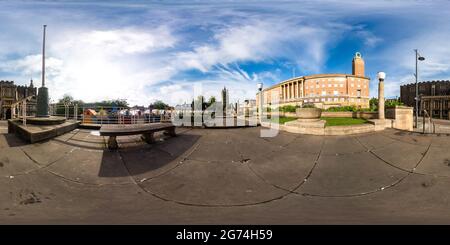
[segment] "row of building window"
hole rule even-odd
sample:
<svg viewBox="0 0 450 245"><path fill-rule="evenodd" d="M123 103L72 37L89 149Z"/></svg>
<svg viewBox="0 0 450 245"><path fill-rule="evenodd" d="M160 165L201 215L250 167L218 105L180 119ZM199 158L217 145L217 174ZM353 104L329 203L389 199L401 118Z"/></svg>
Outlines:
<svg viewBox="0 0 450 245"><path fill-rule="evenodd" d="M344 85L342 84L334 84L334 87L344 87ZM310 86L306 86L306 89L310 88L313 89L314 87L315 86L308 87ZM328 87L333 87L333 85L332 84L328 84ZM322 84L322 88L325 88L326 87L325 84ZM320 85L316 85L315 88L320 88ZM360 84L357 84L357 87L360 88L361 86ZM354 87L354 84L353 83L349 86ZM367 88L367 85L365 85L362 87Z"/></svg>
<svg viewBox="0 0 450 245"><path fill-rule="evenodd" d="M312 99L305 99L304 101L305 103L312 102L343 102L347 99L346 98L316 98ZM358 98L358 99L351 98L347 100L349 100L351 102L356 102L361 103L359 102L364 102L368 101L366 99L362 99Z"/></svg>
<svg viewBox="0 0 450 245"><path fill-rule="evenodd" d="M327 91L322 91L321 94L317 93L317 94L313 93L309 93L310 97L321 96L325 96L327 95ZM337 96L341 95L341 92L335 90L332 94L335 96ZM356 92L356 96L359 97L361 97L361 89L358 89ZM331 95L331 91L329 94ZM353 93L352 94L353 96Z"/></svg>

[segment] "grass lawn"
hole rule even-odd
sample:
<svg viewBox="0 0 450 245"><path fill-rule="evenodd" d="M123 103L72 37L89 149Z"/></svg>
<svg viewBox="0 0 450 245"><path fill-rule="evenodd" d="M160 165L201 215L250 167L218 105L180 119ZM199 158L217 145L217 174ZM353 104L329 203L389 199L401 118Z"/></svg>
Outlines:
<svg viewBox="0 0 450 245"><path fill-rule="evenodd" d="M273 119L272 117L271 122L276 123L283 124L290 121L296 120L298 118L292 117L279 117L277 121L274 117Z"/></svg>
<svg viewBox="0 0 450 245"><path fill-rule="evenodd" d="M336 117L337 118L331 117L321 117L321 119L326 121L326 126L337 126L352 125L368 123L369 122L365 119L359 118L354 118Z"/></svg>

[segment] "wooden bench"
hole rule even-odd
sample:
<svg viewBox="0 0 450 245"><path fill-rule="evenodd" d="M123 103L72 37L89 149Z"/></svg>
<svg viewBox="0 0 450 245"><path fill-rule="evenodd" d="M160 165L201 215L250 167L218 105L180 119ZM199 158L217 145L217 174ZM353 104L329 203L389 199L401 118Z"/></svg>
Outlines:
<svg viewBox="0 0 450 245"><path fill-rule="evenodd" d="M161 131L165 131L165 133L171 136L176 136L175 130L175 126L171 123L153 123L149 124L139 124L117 125L103 125L100 129L100 136L109 136L108 143L108 149L117 149L118 147L116 136L122 136L142 134L142 138L145 142L149 143L153 143L155 141L153 136L155 132Z"/></svg>

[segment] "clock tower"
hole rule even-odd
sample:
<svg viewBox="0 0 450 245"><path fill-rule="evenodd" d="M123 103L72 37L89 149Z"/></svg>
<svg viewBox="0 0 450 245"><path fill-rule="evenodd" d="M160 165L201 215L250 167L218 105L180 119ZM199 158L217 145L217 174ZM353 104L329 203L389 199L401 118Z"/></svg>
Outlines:
<svg viewBox="0 0 450 245"><path fill-rule="evenodd" d="M364 71L364 61L362 58L361 54L358 52L356 52L354 57L352 61L352 74L356 76L360 76L363 77L365 76Z"/></svg>

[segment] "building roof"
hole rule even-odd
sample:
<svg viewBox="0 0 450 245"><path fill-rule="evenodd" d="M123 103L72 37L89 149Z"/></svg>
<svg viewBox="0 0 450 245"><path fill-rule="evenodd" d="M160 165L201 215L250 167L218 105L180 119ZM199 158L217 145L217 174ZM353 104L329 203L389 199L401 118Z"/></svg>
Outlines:
<svg viewBox="0 0 450 245"><path fill-rule="evenodd" d="M430 81L422 81L417 84L435 83L450 83L450 80L432 80ZM415 85L415 82L407 84L400 85L402 86L400 87L407 86Z"/></svg>

